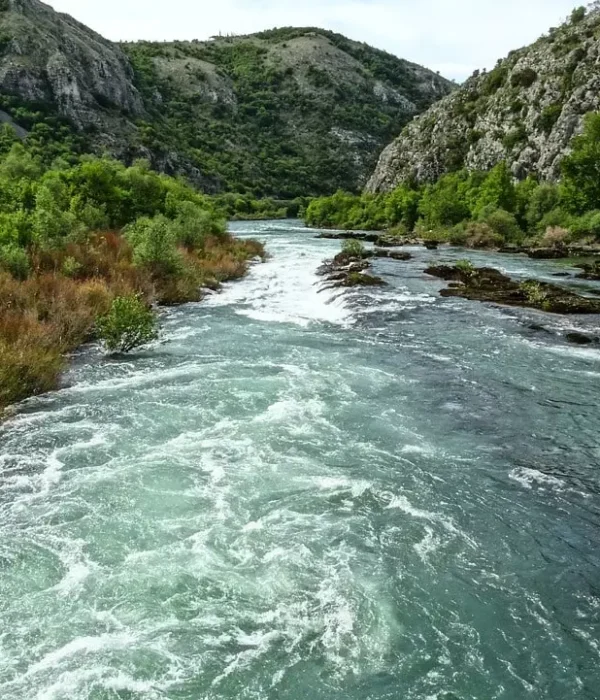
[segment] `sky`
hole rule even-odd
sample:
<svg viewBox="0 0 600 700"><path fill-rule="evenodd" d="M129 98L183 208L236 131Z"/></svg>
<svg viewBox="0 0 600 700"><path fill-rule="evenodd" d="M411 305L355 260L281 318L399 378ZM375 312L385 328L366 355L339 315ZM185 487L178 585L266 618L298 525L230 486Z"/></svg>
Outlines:
<svg viewBox="0 0 600 700"><path fill-rule="evenodd" d="M476 69L491 68L511 50L528 44L567 17L573 8L583 3L570 0L167 0L45 0L56 9L68 13L111 40L175 40L205 39L217 34L245 34L280 26L316 26L333 30L428 67L460 82Z"/></svg>

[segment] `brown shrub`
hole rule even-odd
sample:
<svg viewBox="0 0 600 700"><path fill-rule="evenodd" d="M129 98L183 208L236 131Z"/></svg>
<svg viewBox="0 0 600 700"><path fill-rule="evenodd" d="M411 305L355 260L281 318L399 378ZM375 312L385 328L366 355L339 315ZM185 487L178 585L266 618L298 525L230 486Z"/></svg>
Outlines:
<svg viewBox="0 0 600 700"><path fill-rule="evenodd" d="M39 333L40 329L33 326L21 327L19 340L10 344L0 337L0 411L9 405L33 395L39 394L54 389L57 385L63 363L62 354L59 348L48 347L41 340Z"/></svg>
<svg viewBox="0 0 600 700"><path fill-rule="evenodd" d="M470 222L465 229L466 238L466 242L469 247L483 249L500 247L503 243L503 238L499 234L495 233L489 225L483 222Z"/></svg>
<svg viewBox="0 0 600 700"><path fill-rule="evenodd" d="M570 234L568 230L559 226L549 226L546 230L544 235L539 242L539 245L543 247L563 247L568 241Z"/></svg>

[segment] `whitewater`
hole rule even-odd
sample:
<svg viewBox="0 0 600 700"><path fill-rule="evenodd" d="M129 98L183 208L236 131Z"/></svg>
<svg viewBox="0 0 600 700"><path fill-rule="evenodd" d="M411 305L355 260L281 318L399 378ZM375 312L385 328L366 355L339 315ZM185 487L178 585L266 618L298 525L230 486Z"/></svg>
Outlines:
<svg viewBox="0 0 600 700"><path fill-rule="evenodd" d="M412 249L412 261L375 260L374 269L389 285L373 290L323 290L315 270L340 247L293 221L232 224L235 234L265 240L270 257L241 280L199 303L161 311L162 336L156 343L125 358L108 358L91 345L74 354L60 391L27 401L0 429L0 699L5 700L387 700L593 700L600 682L600 347L572 347L564 337L569 330L599 334L599 318L565 317L439 297L443 283L423 274L427 264L465 258L465 251ZM513 275L556 281L557 263L469 251L472 262L493 265ZM600 285L572 281L586 293L600 292Z"/></svg>

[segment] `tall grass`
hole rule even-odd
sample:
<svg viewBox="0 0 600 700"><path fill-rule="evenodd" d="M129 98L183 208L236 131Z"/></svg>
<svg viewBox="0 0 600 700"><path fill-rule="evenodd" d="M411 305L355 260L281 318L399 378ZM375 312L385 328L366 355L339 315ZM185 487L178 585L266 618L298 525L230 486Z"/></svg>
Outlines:
<svg viewBox="0 0 600 700"><path fill-rule="evenodd" d="M71 243L58 250L35 250L30 253L32 274L28 279L20 280L0 270L0 414L8 406L31 396L46 392L57 387L64 364L64 355L86 341L94 340L96 319L106 314L114 298L139 293L149 303L178 304L201 299L203 286L217 287L220 283L241 277L246 273L250 259L264 255L264 247L256 241L239 241L227 235L208 239L202 249L196 252L180 250L182 264L175 274L159 277L134 264L131 247L118 232L95 233L82 243Z"/></svg>

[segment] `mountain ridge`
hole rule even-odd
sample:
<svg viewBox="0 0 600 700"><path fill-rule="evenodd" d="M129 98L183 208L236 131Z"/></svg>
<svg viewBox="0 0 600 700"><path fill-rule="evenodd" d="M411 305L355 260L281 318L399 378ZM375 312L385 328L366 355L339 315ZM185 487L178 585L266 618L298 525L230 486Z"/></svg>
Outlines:
<svg viewBox="0 0 600 700"><path fill-rule="evenodd" d="M236 191L287 198L333 191L339 187L358 191L364 185L380 151L410 118L453 89L453 84L432 71L337 34L316 28L282 28L239 37L219 37L210 41L113 43L68 15L57 12L38 0L0 0L0 106L16 124L28 130L36 123L38 111L67 121L89 150L108 153L127 162L146 157L157 170L186 177L208 192Z"/></svg>
<svg viewBox="0 0 600 700"><path fill-rule="evenodd" d="M558 179L561 159L568 152L571 139L582 131L584 114L600 108L600 7L595 3L588 8L577 8L567 22L530 45L512 52L491 71L477 71L455 92L445 97L413 120L381 154L379 162L366 187L367 192L387 192L403 182L429 183L447 173L465 167L469 170L489 170L503 160L507 161L514 176L519 180L530 173L551 181Z"/></svg>

